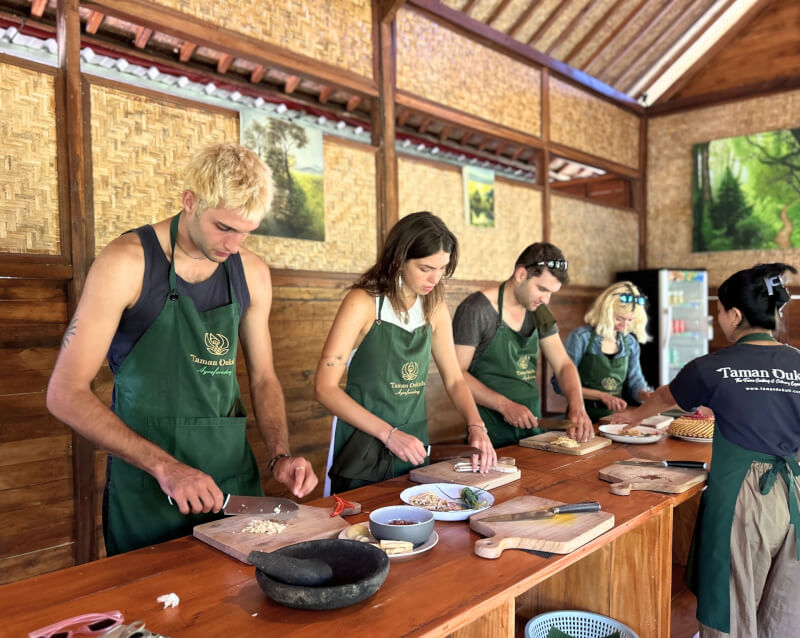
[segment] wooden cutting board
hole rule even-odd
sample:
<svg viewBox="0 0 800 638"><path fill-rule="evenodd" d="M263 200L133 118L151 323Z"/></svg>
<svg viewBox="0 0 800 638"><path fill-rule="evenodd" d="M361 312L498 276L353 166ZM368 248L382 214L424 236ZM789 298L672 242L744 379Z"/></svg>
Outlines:
<svg viewBox="0 0 800 638"><path fill-rule="evenodd" d="M350 526L341 516L331 517L331 509L300 505L296 516L286 521L287 525L282 532L272 535L260 534L241 531L253 521L266 520L270 516L265 514L228 516L218 520L203 524L194 527L193 534L198 539L243 562L248 563L247 557L250 551L255 550L269 552L285 546L308 540L335 538L342 529Z"/></svg>
<svg viewBox="0 0 800 638"><path fill-rule="evenodd" d="M477 555L486 558L498 558L505 549L530 549L561 554L567 554L587 543L614 526L614 515L603 511L575 514L560 514L548 519L524 521L485 523L481 519L497 515L534 510L564 504L560 502L533 496L524 496L515 498L470 517L470 528L488 538L476 541L474 550Z"/></svg>
<svg viewBox="0 0 800 638"><path fill-rule="evenodd" d="M469 461L469 459L453 459L410 470L409 480L419 483L449 483L460 484L475 488L489 490L519 480L522 472L518 469L514 472L500 472L492 470L485 474L470 472L457 472L453 469L454 463Z"/></svg>
<svg viewBox="0 0 800 638"><path fill-rule="evenodd" d="M624 495L632 490L645 490L669 493L681 493L696 485L705 481L707 477L707 471L694 469L637 466L614 464L599 470L599 478L612 483L610 490L613 494ZM640 460L634 458L626 460Z"/></svg>
<svg viewBox="0 0 800 638"><path fill-rule="evenodd" d="M577 447L571 448L551 444L552 441L561 436L565 436L564 432L545 432L545 433L521 439L518 443L520 446L544 450L547 451L573 455L582 455L587 454L608 446L613 442L609 439L601 436L596 436L588 442L580 443Z"/></svg>

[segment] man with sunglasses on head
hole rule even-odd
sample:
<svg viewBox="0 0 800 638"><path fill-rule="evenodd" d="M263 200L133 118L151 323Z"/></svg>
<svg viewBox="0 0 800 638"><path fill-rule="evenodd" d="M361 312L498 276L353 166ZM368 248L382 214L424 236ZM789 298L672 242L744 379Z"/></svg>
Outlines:
<svg viewBox="0 0 800 638"><path fill-rule="evenodd" d="M647 319L645 307L646 298L633 283L626 281L612 284L597 298L584 317L586 324L573 330L563 344L579 371L587 414L595 420L626 408L627 404L624 395L640 403L645 401L652 393L642 374L640 362L640 344L650 340L645 330ZM557 392L561 392L559 385L553 378L553 384Z"/></svg>
<svg viewBox="0 0 800 638"><path fill-rule="evenodd" d="M560 339L556 322L547 305L552 295L568 282L567 261L557 246L539 241L527 247L517 258L512 276L501 284L472 294L459 305L454 316L453 327L456 355L475 399L493 445L497 447L514 444L521 439L542 432L538 425L541 409L540 393L537 381L537 366L539 347L553 369L566 394L569 405L568 418L574 425L566 432L575 440L586 441L593 437L592 426L584 408L579 376Z"/></svg>

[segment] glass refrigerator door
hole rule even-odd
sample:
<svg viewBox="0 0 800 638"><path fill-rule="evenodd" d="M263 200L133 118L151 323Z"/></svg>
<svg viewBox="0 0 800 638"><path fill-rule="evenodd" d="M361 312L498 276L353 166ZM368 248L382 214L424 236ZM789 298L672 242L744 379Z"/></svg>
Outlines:
<svg viewBox="0 0 800 638"><path fill-rule="evenodd" d="M708 300L707 273L703 271L689 270L661 270L659 274L659 303L662 318L660 334L661 342L661 384L669 383L683 366L694 359L708 353L708 330L707 326Z"/></svg>

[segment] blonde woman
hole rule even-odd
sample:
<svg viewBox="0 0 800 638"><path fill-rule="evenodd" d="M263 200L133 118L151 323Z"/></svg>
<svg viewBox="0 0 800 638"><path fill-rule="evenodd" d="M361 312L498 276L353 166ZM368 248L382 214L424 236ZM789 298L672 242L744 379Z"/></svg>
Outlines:
<svg viewBox="0 0 800 638"><path fill-rule="evenodd" d="M572 331L565 341L566 350L578 369L586 410L592 421L625 408L628 404L622 397L623 392L640 402L645 401L652 393L642 374L640 362L640 344L649 340L646 330L647 315L645 310L646 298L634 284L627 280L610 285L594 302L584 317L586 324Z"/></svg>

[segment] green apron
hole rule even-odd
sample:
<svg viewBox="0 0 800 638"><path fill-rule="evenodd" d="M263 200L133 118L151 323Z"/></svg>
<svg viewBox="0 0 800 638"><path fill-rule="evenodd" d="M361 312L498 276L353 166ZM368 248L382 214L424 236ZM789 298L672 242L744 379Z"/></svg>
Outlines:
<svg viewBox="0 0 800 638"><path fill-rule="evenodd" d="M605 392L617 397L621 396L625 380L627 376L629 355L626 340L623 335L622 341L623 355L618 357L610 357L605 354L592 354L592 347L594 342L601 337L593 330L592 335L578 367L579 376L583 387ZM593 400L585 399L584 403L588 415L593 422L612 413L600 400Z"/></svg>
<svg viewBox="0 0 800 638"><path fill-rule="evenodd" d="M793 477L800 475L800 466L795 456L783 457L747 450L727 440L715 424L712 447L712 464L708 478L707 488L703 493L698 511L693 540L686 572L686 582L697 598L697 618L703 625L725 633L730 633L730 607L731 531L738 495L746 474L753 462L771 463L771 468L760 477L759 484L761 494L768 494L779 475L787 483L790 520L797 538L798 561L800 558L800 513ZM739 339L737 343L759 340L774 340L771 335L751 334Z"/></svg>
<svg viewBox="0 0 800 638"><path fill-rule="evenodd" d="M425 389L431 353L431 326L426 324L411 332L380 319L385 297L380 296L376 320L359 346L349 366L345 393L367 410L403 432L418 437L426 447L429 443L425 397ZM383 442L338 418L335 429L333 459L329 472L332 493L338 493L377 482L406 473L415 466L392 455Z"/></svg>
<svg viewBox="0 0 800 638"><path fill-rule="evenodd" d="M539 336L536 327L529 337L523 337L506 325L502 320L504 283L499 287L498 298L498 316L497 331L486 349L472 367L470 373L482 383L492 390L519 404L526 406L537 418L541 416L540 397L536 376L539 346ZM517 443L520 439L544 432L542 428L525 429L515 427L505 421L504 417L497 411L479 405L478 410L485 424L492 444L496 448Z"/></svg>
<svg viewBox="0 0 800 638"><path fill-rule="evenodd" d="M236 373L236 359L240 310L230 278L228 263L224 263L232 303L202 313L198 312L191 298L177 294L174 260L169 273L170 292L161 312L123 361L114 378L115 413L135 432L162 448L181 462L208 473L225 494L263 495L258 469L246 436L246 413L242 404ZM221 514L182 515L177 506L170 503L154 477L116 457L109 457L104 532L108 556L192 533L195 525L219 518ZM173 255L178 225L178 216L174 216L170 228Z"/></svg>

